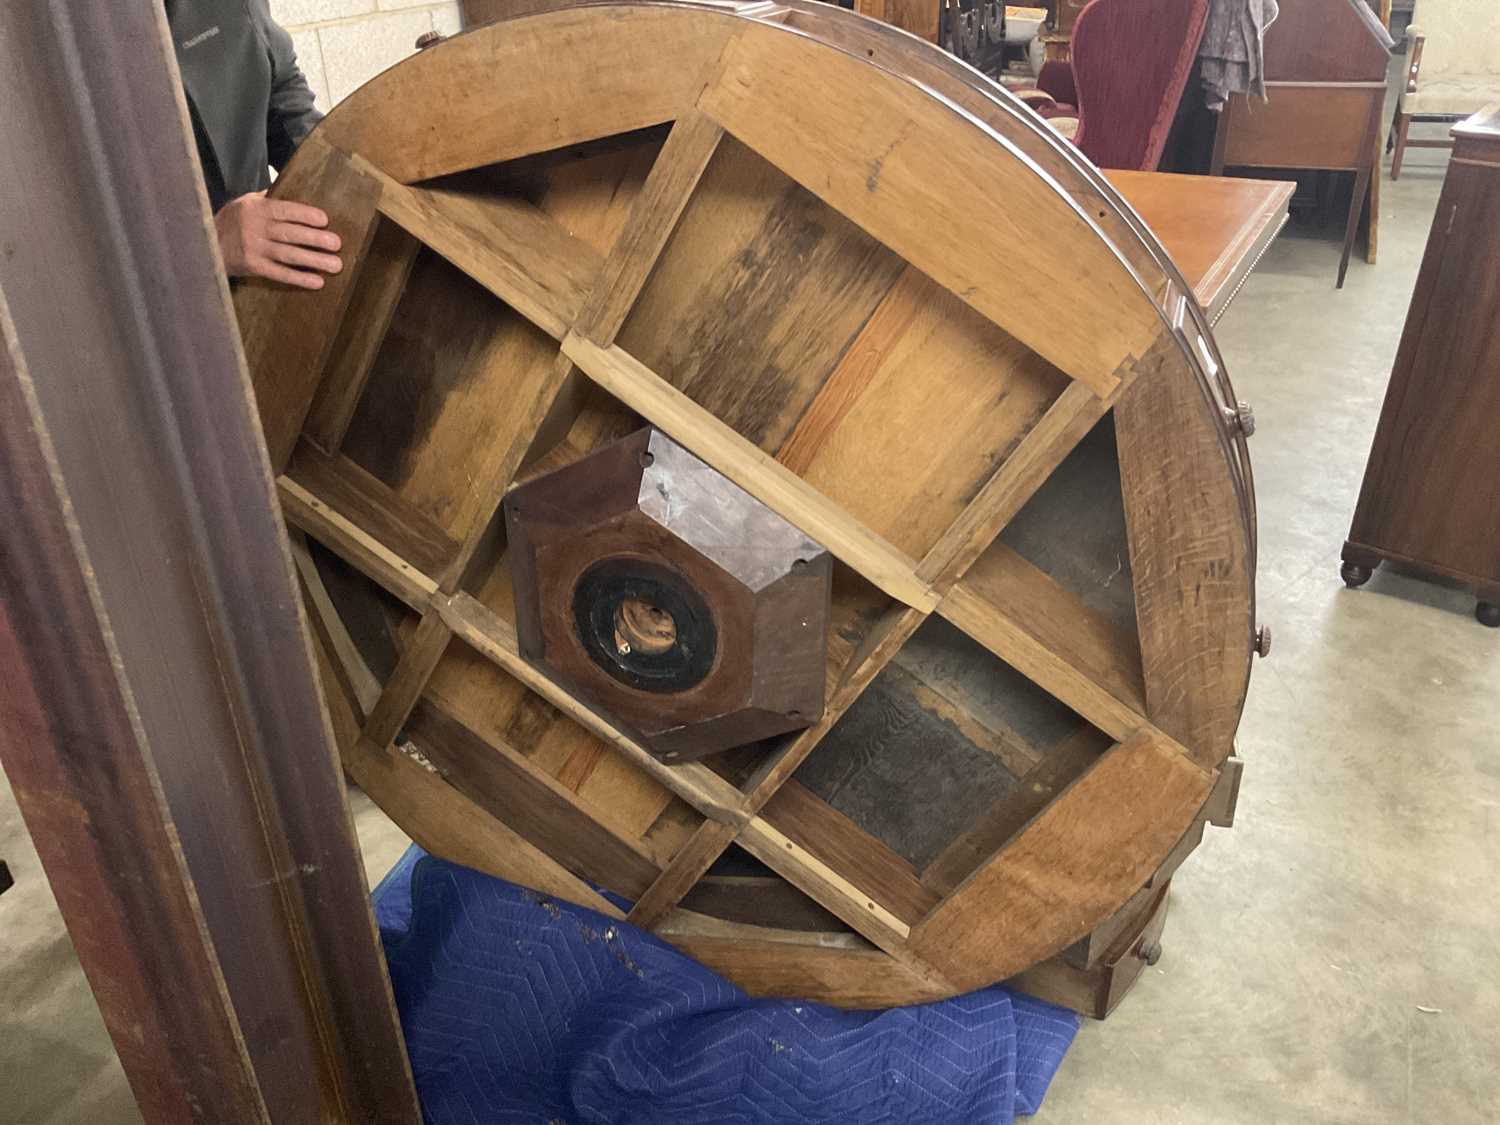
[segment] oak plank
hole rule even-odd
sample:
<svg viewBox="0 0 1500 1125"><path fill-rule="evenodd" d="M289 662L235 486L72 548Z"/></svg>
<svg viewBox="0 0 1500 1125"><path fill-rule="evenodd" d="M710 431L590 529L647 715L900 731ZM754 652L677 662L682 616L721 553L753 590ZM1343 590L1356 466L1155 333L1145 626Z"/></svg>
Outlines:
<svg viewBox="0 0 1500 1125"><path fill-rule="evenodd" d="M1112 745L1112 738L1086 725L1061 744L1052 748L1042 759L1022 776L1020 786L994 803L981 818L953 840L920 874L921 882L939 897L948 895L987 859L1008 842Z"/></svg>
<svg viewBox="0 0 1500 1125"><path fill-rule="evenodd" d="M379 210L554 338L560 340L575 320L601 264L598 253L528 201L503 195L472 193L443 188L405 187L358 154L349 158L353 166L380 186Z"/></svg>
<svg viewBox="0 0 1500 1125"><path fill-rule="evenodd" d="M961 582L954 586L939 608L939 614L1105 732L1121 741L1147 724L1139 651L1134 640L1008 546L996 541Z"/></svg>
<svg viewBox="0 0 1500 1125"><path fill-rule="evenodd" d="M849 348L817 398L800 419L792 448L777 455L785 464L788 453L805 463L800 473L811 484L903 550L919 558L928 553L997 473L1028 449L1029 434L1044 429L1058 396L1078 386L1045 360L909 265ZM941 440L935 440L934 418L944 418ZM1086 388L1080 388L1084 398L1097 401Z"/></svg>
<svg viewBox="0 0 1500 1125"><path fill-rule="evenodd" d="M956 120L951 131L911 127L931 109L924 89L807 38L790 45L774 29L749 26L725 46L719 74L698 99L700 107L739 139L1013 336L1103 397L1116 388L1120 364L1146 351L1160 324L1156 308L1110 243L1099 238L1088 217L1027 163L1002 154L1008 142L970 117ZM966 199L972 207L964 223L932 223L930 176L941 167L950 197ZM860 89L860 97L808 97L808 90ZM1027 261L1026 270L995 269L996 261Z"/></svg>
<svg viewBox="0 0 1500 1125"><path fill-rule="evenodd" d="M849 882L861 888L908 926L917 924L938 902L938 896L922 885L910 863L794 779L785 783L762 809L761 818L775 830L844 875Z"/></svg>
<svg viewBox="0 0 1500 1125"><path fill-rule="evenodd" d="M1146 715L1155 725L1192 750L1199 763L1213 768L1230 755L1247 687L1254 626L1253 549L1247 534L1243 503L1229 474L1223 471L1225 437L1218 421L1203 417L1214 409L1193 381L1181 378L1175 368L1166 365L1139 378L1115 407L1114 417L1145 690Z"/></svg>
<svg viewBox="0 0 1500 1125"><path fill-rule="evenodd" d="M1194 818L1212 787L1213 777L1157 732L1146 731L1108 750L1099 762L1032 820L1031 825L950 893L912 932L912 949L959 988L974 988L1012 975L1079 939L1143 885Z"/></svg>
<svg viewBox="0 0 1500 1125"><path fill-rule="evenodd" d="M937 604L932 592L914 577L915 562L847 515L843 510L618 347L603 349L573 333L564 340L563 350L594 382L661 428L717 470L819 542L834 555L891 596L914 607L930 610Z"/></svg>
<svg viewBox="0 0 1500 1125"><path fill-rule="evenodd" d="M632 206L630 214L610 250L574 323L577 331L600 346L611 345L637 299L723 135L722 127L694 110L683 115L674 124Z"/></svg>
<svg viewBox="0 0 1500 1125"><path fill-rule="evenodd" d="M665 926L658 934L696 960L729 979L752 996L782 997L793 996L815 1002L856 1009L877 1009L921 1003L945 998L952 993L867 944L833 944L829 935L804 935L800 944L768 939L762 932L717 936L686 932Z"/></svg>
<svg viewBox="0 0 1500 1125"><path fill-rule="evenodd" d="M725 138L714 153L615 342L753 444L773 454L818 393L846 349L907 266L896 255L735 139Z"/></svg>
<svg viewBox="0 0 1500 1125"><path fill-rule="evenodd" d="M441 572L458 548L446 531L378 479L345 456L327 455L307 441L300 444L286 475L424 573Z"/></svg>
<svg viewBox="0 0 1500 1125"><path fill-rule="evenodd" d="M879 303L837 363L819 393L776 451L776 459L796 474L805 476L821 450L866 394L894 348L905 338L924 302L933 296L933 282L908 265Z"/></svg>
<svg viewBox="0 0 1500 1125"><path fill-rule="evenodd" d="M438 589L437 581L416 568L354 522L337 511L316 494L288 476L277 478L277 488L283 514L290 524L316 539L411 607L419 610Z"/></svg>
<svg viewBox="0 0 1500 1125"><path fill-rule="evenodd" d="M407 283L420 244L393 222L378 223L366 253L357 262L358 275L352 280L353 291L335 337L322 379L317 388L304 427L305 434L327 454L338 452Z"/></svg>
<svg viewBox="0 0 1500 1125"><path fill-rule="evenodd" d="M360 88L333 109L320 129L331 143L349 152L361 152L400 182L409 183L671 122L689 110L734 23L731 19L682 19L680 12L643 5L604 12L590 11L553 10L460 35L419 53ZM505 98L495 97L496 77L503 75Z"/></svg>
<svg viewBox="0 0 1500 1125"><path fill-rule="evenodd" d="M341 451L455 540L463 541L490 496L498 460L535 426L525 405L536 395L549 390L547 380L557 361L557 342L442 257L424 248L419 254L395 318L379 352Z"/></svg>
<svg viewBox="0 0 1500 1125"><path fill-rule="evenodd" d="M292 455L354 289L354 281L377 228L380 184L319 136L309 136L279 179L278 196L304 200L320 207L329 216L329 229L341 237L343 270L325 277L319 290L295 290L263 279L245 278L234 289L234 307L273 473L281 473Z"/></svg>
<svg viewBox="0 0 1500 1125"><path fill-rule="evenodd" d="M637 843L614 834L599 822L588 805L566 786L503 743L485 740L430 701L424 701L413 713L405 734L436 767L441 777L485 811L579 875L630 898L641 895L661 873Z"/></svg>
<svg viewBox="0 0 1500 1125"><path fill-rule="evenodd" d="M451 631L436 612L429 610L421 619L407 642L394 671L386 683L363 727L362 736L375 746L384 747L395 739L415 706L452 636Z"/></svg>

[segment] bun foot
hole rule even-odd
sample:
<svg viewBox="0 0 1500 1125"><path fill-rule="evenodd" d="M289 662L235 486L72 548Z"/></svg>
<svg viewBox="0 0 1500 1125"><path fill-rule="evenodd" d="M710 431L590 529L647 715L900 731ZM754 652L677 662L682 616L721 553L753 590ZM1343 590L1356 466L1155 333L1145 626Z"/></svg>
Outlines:
<svg viewBox="0 0 1500 1125"><path fill-rule="evenodd" d="M1373 572L1371 568L1344 561L1341 568L1341 575L1347 587L1352 589L1363 586L1371 577Z"/></svg>
<svg viewBox="0 0 1500 1125"><path fill-rule="evenodd" d="M1476 609L1476 618L1481 624L1491 628L1500 628L1500 604L1480 601Z"/></svg>

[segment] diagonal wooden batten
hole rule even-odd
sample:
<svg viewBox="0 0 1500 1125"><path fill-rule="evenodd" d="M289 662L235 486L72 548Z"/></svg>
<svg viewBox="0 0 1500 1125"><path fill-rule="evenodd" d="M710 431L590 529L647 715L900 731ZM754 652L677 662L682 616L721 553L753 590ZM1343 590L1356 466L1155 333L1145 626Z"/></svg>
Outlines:
<svg viewBox="0 0 1500 1125"><path fill-rule="evenodd" d="M626 222L605 261L575 323L576 331L601 346L611 345L646 282L724 133L721 126L694 110L683 115L674 124L637 197Z"/></svg>
<svg viewBox="0 0 1500 1125"><path fill-rule="evenodd" d="M927 615L902 605L891 608L869 632L846 665L819 722L799 733L789 744L762 763L748 781L743 805L749 817L758 814L826 735ZM702 826L666 867L662 875L631 911L631 921L648 927L669 912L735 840L735 833L711 822Z"/></svg>
<svg viewBox="0 0 1500 1125"><path fill-rule="evenodd" d="M594 889L412 757L389 748L381 749L361 740L344 752L344 767L355 782L427 852L619 919L625 913Z"/></svg>
<svg viewBox="0 0 1500 1125"><path fill-rule="evenodd" d="M1068 386L922 560L916 572L942 592L959 578L1044 483L1077 444L1106 413L1113 400L1100 398L1078 383Z"/></svg>
<svg viewBox="0 0 1500 1125"><path fill-rule="evenodd" d="M293 453L353 291L354 282L377 229L380 185L343 153L328 146L320 136L309 136L288 168L282 189L300 198L316 199L329 216L329 228L342 237L344 270L325 279L320 290L299 292L289 301L285 287L258 279L245 279L234 292L235 311L273 472L281 473Z"/></svg>
<svg viewBox="0 0 1500 1125"><path fill-rule="evenodd" d="M929 613L938 603L935 594L915 575L915 561L852 518L838 506L618 347L602 348L574 333L564 339L563 350L592 381L666 432L700 458L824 546L832 554L892 598Z"/></svg>
<svg viewBox="0 0 1500 1125"><path fill-rule="evenodd" d="M318 541L408 605L419 610L438 589L437 581L414 567L384 544L334 509L299 482L286 475L277 479L278 494L284 514L290 523Z"/></svg>
<svg viewBox="0 0 1500 1125"><path fill-rule="evenodd" d="M843 876L839 871L812 854L763 818L757 817L748 823L737 838L740 846L777 872L907 969L936 988L953 988L942 973L908 945L912 930L908 924Z"/></svg>
<svg viewBox="0 0 1500 1125"><path fill-rule="evenodd" d="M1172 336L1164 331L1141 358L1129 358L1118 371L1118 383L1114 391L1101 399L1076 383L1069 385L995 472L990 479L918 565L917 574L945 594L1050 477L1085 436L1120 399L1141 371L1155 371L1161 349L1175 346Z"/></svg>
<svg viewBox="0 0 1500 1125"><path fill-rule="evenodd" d="M485 537L507 490L513 482L538 432L573 374L573 364L564 356L560 356L551 366L530 370L515 383L514 401L524 405L524 414L510 428L510 439L497 447L487 460L484 469L466 491L455 522L463 537L450 563L439 579L443 593L452 593L458 586Z"/></svg>
<svg viewBox="0 0 1500 1125"><path fill-rule="evenodd" d="M1062 949L1089 931L1141 887L1186 830L1208 796L1216 774L1197 765L1157 731L1143 731L1114 747L954 890L911 932L911 948L959 988L975 988L1026 969L1033 959L1025 953L1040 948Z"/></svg>
<svg viewBox="0 0 1500 1125"><path fill-rule="evenodd" d="M573 325L574 331L602 345L611 345L637 299L705 169L724 131L694 110L675 121L630 209L630 213L594 278ZM582 409L588 383L568 359L556 372L548 410L528 430L529 445L522 452L522 460L543 454L563 440ZM465 543L465 560L475 548Z"/></svg>
<svg viewBox="0 0 1500 1125"><path fill-rule="evenodd" d="M289 521L420 612L438 585L433 575L441 573L459 548L438 525L403 500L395 491L344 456L327 456L306 440L300 444L287 473L277 480L283 511Z"/></svg>
<svg viewBox="0 0 1500 1125"><path fill-rule="evenodd" d="M381 683L369 667L333 602L302 533L292 528L289 537L290 548L312 627L331 659L331 663L361 723L373 710L381 695Z"/></svg>
<svg viewBox="0 0 1500 1125"><path fill-rule="evenodd" d="M451 631L437 612L429 610L421 619L401 655L396 667L384 687L362 730L362 737L375 746L384 747L394 740L415 706L443 654L452 635Z"/></svg>
<svg viewBox="0 0 1500 1125"><path fill-rule="evenodd" d="M747 824L738 837L739 845L782 875L881 948L901 947L910 936L911 926L847 879L842 873L810 852L762 817L757 817Z"/></svg>
<svg viewBox="0 0 1500 1125"><path fill-rule="evenodd" d="M605 719L588 709L521 657L513 627L471 596L461 593L435 602L456 636L587 729L616 748L634 764L711 819L737 824L747 819L742 796L735 787L707 767L694 763L672 766L663 763Z"/></svg>
<svg viewBox="0 0 1500 1125"><path fill-rule="evenodd" d="M426 575L440 573L453 556L458 547L444 529L396 491L349 458L342 455L328 456L307 440L299 445L286 475Z"/></svg>
<svg viewBox="0 0 1500 1125"><path fill-rule="evenodd" d="M348 158L353 167L380 186L379 211L554 338L561 339L575 321L601 264L598 253L532 204L508 197L471 195L450 190L403 186L359 155Z"/></svg>
<svg viewBox="0 0 1500 1125"><path fill-rule="evenodd" d="M641 895L660 875L660 870L639 841L626 838L603 823L579 794L504 741L481 738L462 719L428 698L417 706L408 722L405 735L436 768L445 781L489 813L574 872L606 888L631 898Z"/></svg>
<svg viewBox="0 0 1500 1125"><path fill-rule="evenodd" d="M1120 631L1045 574L1002 544L996 543L965 580L952 589L939 608L939 614L1026 677L1117 740L1148 726L1135 639Z"/></svg>
<svg viewBox="0 0 1500 1125"><path fill-rule="evenodd" d="M365 255L357 261L358 275L352 280L353 292L338 329L327 366L316 391L303 430L308 437L330 455L338 451L351 422L408 281L420 244L395 223L379 223Z"/></svg>
<svg viewBox="0 0 1500 1125"><path fill-rule="evenodd" d="M618 918L624 913L596 891L418 758L390 747L377 747L360 733L363 720L380 697L380 687L348 633L300 536L293 535L293 550L305 602L314 628L314 646L323 674L324 692L345 772L424 849L433 854Z"/></svg>
<svg viewBox="0 0 1500 1125"><path fill-rule="evenodd" d="M893 607L871 629L849 661L827 705L824 715L817 724L800 733L785 750L768 758L752 776L748 784L748 807L757 813L796 770L879 673L895 656L928 615L906 607Z"/></svg>
<svg viewBox="0 0 1500 1125"><path fill-rule="evenodd" d="M699 107L740 141L1023 343L1102 397L1116 389L1120 364L1147 348L1158 328L1155 312L1127 264L1045 172L999 135L953 106L954 127L941 133L913 127L931 95L917 84L862 66L862 60L809 40L789 50L772 29L751 26L728 43L718 73L700 96ZM965 198L977 205L964 224L933 224L931 175L940 167L951 198ZM834 87L842 78L862 90L860 99L807 97L806 90ZM992 263L1018 256L1038 268L1018 271L996 270ZM995 161L996 144L1005 146L1016 158L1002 166Z"/></svg>
<svg viewBox="0 0 1500 1125"><path fill-rule="evenodd" d="M629 921L644 928L652 928L669 913L733 842L737 833L736 826L707 819L672 859L661 875L634 904L628 916Z"/></svg>
<svg viewBox="0 0 1500 1125"><path fill-rule="evenodd" d="M872 902L886 910L908 927L917 924L937 903L940 897L923 885L914 867L885 843L792 778L782 786L757 818L838 872Z"/></svg>

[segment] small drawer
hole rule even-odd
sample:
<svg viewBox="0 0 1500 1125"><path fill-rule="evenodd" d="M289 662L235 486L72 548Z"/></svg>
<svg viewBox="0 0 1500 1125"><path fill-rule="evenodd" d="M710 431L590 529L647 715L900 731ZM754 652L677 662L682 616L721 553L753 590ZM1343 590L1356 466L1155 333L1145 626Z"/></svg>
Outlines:
<svg viewBox="0 0 1500 1125"><path fill-rule="evenodd" d="M1155 892L1149 907L1136 920L1136 925L1127 928L1091 968L1081 968L1069 963L1061 956L1050 959L1008 980L1006 984L1022 992L1097 1019L1103 1019L1116 1007L1149 964L1154 964L1161 952L1160 940L1166 921L1169 887L1165 885Z"/></svg>

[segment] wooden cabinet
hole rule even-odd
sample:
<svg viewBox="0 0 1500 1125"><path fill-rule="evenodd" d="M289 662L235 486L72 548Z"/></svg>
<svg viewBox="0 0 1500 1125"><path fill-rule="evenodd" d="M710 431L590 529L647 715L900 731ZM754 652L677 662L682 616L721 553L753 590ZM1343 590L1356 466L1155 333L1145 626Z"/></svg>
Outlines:
<svg viewBox="0 0 1500 1125"><path fill-rule="evenodd" d="M1362 213L1378 163L1379 124L1384 102L1390 39L1378 18L1363 0L1283 0L1279 17L1265 32L1264 55L1267 101L1263 103L1244 94L1233 95L1218 118L1211 172L1220 176L1226 168L1313 169L1355 172L1355 179L1336 284L1342 288ZM1371 240L1376 218L1372 212Z"/></svg>
<svg viewBox="0 0 1500 1125"><path fill-rule="evenodd" d="M1500 317L1500 105L1476 115L1453 129L1455 148L1418 278L1343 558L1344 580L1352 587L1362 585L1381 562L1389 560L1468 585L1479 597L1478 617L1485 625L1500 627L1500 381L1500 335L1493 330Z"/></svg>

